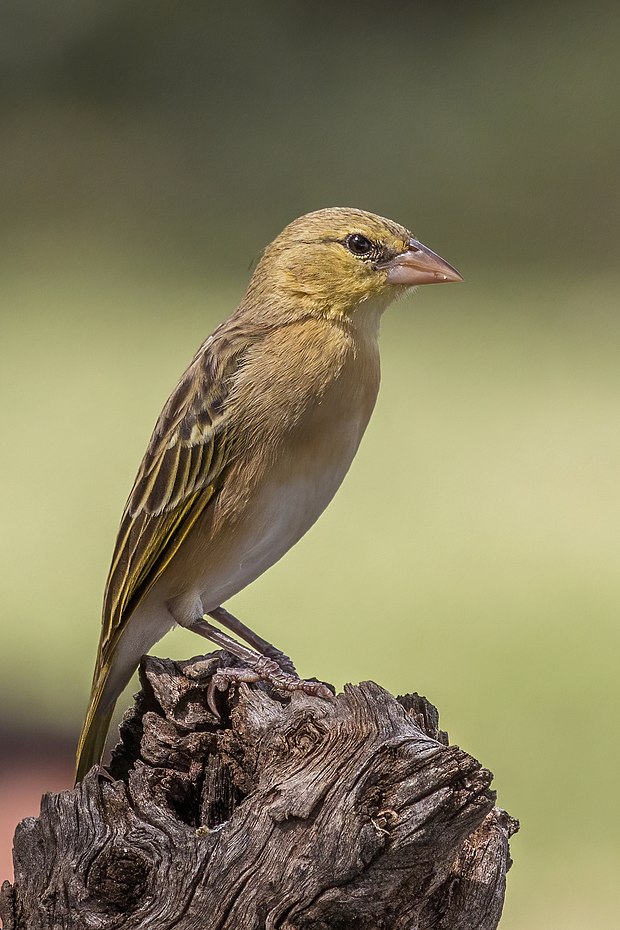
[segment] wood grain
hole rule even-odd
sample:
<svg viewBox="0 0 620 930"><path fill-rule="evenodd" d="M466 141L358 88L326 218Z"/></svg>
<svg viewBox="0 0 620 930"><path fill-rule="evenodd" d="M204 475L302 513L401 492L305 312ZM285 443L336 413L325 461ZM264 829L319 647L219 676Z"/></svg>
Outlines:
<svg viewBox="0 0 620 930"><path fill-rule="evenodd" d="M76 789L44 795L40 816L23 821L15 835L15 885L3 885L0 908L5 930L349 930L494 930L500 919L509 864L508 839L519 825L495 805L490 773L460 748L449 745L434 707L417 695L395 698L372 681L349 687L329 701L298 694L284 698L265 686L240 686L237 691L221 695L221 720L216 719L206 704L209 678L222 662L236 664L225 652L184 662L144 658L141 668L142 691L121 724L121 739L107 771L96 767Z"/></svg>

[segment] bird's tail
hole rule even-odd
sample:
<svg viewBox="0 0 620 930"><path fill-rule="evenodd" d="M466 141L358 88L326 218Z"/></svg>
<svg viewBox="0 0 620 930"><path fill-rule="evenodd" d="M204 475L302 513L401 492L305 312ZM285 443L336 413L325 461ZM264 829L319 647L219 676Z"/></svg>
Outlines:
<svg viewBox="0 0 620 930"><path fill-rule="evenodd" d="M78 743L76 762L75 783L79 782L93 766L101 760L111 719L119 692L110 694L109 669L103 668L94 680L87 712Z"/></svg>
<svg viewBox="0 0 620 930"><path fill-rule="evenodd" d="M122 632L109 642L100 641L89 704L78 743L76 763L76 782L80 781L93 765L101 760L112 715L118 698L129 682L143 655L175 624L168 611L164 608L161 617L148 613L148 623L140 622L126 624Z"/></svg>

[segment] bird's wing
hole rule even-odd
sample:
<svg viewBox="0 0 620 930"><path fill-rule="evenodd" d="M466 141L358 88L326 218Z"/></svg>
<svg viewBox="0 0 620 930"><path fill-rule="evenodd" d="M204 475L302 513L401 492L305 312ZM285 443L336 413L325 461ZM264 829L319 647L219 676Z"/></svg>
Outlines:
<svg viewBox="0 0 620 930"><path fill-rule="evenodd" d="M101 638L96 671L108 665L128 618L155 583L219 488L228 456L229 413L226 409L226 400L243 351L243 345L213 336L202 346L161 413L123 514L105 592Z"/></svg>

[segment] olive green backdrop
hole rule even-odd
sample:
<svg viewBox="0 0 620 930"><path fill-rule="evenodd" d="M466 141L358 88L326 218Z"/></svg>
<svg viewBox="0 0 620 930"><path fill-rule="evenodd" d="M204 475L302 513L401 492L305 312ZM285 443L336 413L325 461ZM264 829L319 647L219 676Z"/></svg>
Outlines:
<svg viewBox="0 0 620 930"><path fill-rule="evenodd" d="M260 249L294 216L326 205L356 205L400 220L463 272L465 285L424 289L390 309L383 324L383 388L374 418L346 483L321 521L282 562L229 605L248 622L295 657L302 673L335 682L373 678L395 692L418 689L438 704L451 737L494 770L500 803L519 819L503 930L586 930L616 927L619 816L617 807L620 497L618 200L620 15L616 3L294 2L220 3L99 0L12 0L0 11L0 301L1 732L76 734L86 700L97 639L101 596L120 513L156 416L195 348L240 297ZM177 630L158 645L159 654L181 658L204 651L205 643Z"/></svg>

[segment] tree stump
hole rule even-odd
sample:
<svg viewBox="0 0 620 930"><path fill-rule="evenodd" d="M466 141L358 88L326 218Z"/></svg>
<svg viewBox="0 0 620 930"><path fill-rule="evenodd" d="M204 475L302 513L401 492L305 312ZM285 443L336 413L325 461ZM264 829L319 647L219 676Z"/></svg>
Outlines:
<svg viewBox="0 0 620 930"><path fill-rule="evenodd" d="M458 747L449 745L434 707L416 694L395 698L372 681L349 687L329 701L297 693L285 698L266 685L241 686L219 696L220 720L207 707L208 681L220 665L236 665L235 659L222 652L180 663L145 657L140 670L142 689L123 720L109 769L94 768L77 788L43 796L40 816L20 823L14 841L15 883L2 886L0 911L5 930L309 930L491 930L498 925L510 859L507 840L519 825L494 804L490 772Z"/></svg>

